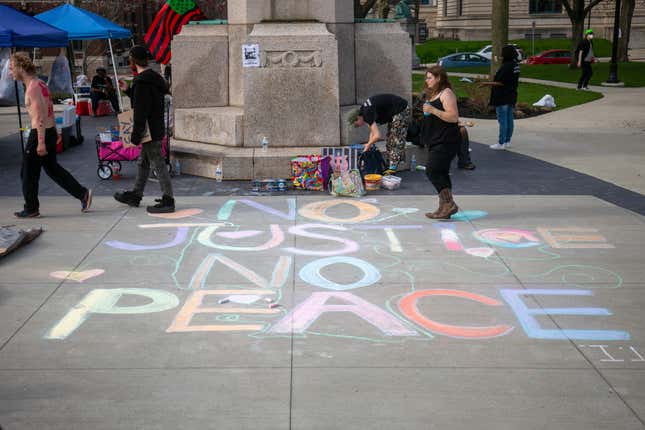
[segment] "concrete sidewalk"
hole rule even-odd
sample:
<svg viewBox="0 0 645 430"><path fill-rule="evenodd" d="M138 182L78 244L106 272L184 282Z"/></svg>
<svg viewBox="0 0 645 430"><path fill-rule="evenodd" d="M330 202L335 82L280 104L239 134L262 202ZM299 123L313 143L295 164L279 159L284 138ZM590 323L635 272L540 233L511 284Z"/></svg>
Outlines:
<svg viewBox="0 0 645 430"><path fill-rule="evenodd" d="M576 196L459 196L464 212L451 223L428 221L422 214L435 205L434 197L377 197L358 200L336 200L323 196L251 198L185 197L174 216L149 217L143 209L126 209L107 198L97 198L92 213L82 214L72 199L42 198L48 215L41 219L16 222L3 209L0 224L43 225L46 231L38 240L0 262L0 422L5 429L366 429L455 429L474 428L643 429L645 416L645 302L641 248L645 238L645 218L592 197ZM0 198L1 208L16 207L20 198Z"/></svg>
<svg viewBox="0 0 645 430"><path fill-rule="evenodd" d="M43 174L40 191L42 219L16 220L10 214L21 207L20 152L13 117L0 114L0 225L43 226L46 231L35 242L0 260L0 426L3 430L224 429L568 429L645 429L645 305L642 246L645 241L645 186L643 179L643 90L607 89L603 100L518 122L512 151L492 151L486 146L496 140L497 121L480 121L470 130L476 171L453 170L451 176L460 213L449 222L431 222L423 214L436 208L436 196L422 172L401 172L401 190L373 192L361 199L334 199L323 193L294 192L263 197L250 191L248 182L215 181L183 175L172 179L179 212L153 218L142 208L126 208L110 198L113 191L132 187L135 163L124 163L121 180L102 181L96 177L97 160L93 139L96 128L110 125L112 118L83 118L85 143L61 153L58 160L96 194L91 213L80 213L80 205ZM142 206L153 203L159 184L149 183Z"/></svg>
<svg viewBox="0 0 645 430"><path fill-rule="evenodd" d="M611 88L592 85L591 90L603 93L603 98L592 102L539 116L515 121L515 127L512 151L595 177L641 194L645 194L645 152L642 147L645 139L645 88ZM497 143L498 127L497 121L475 119L476 127L470 130L471 139L486 144ZM521 82L526 82L570 88L575 88L575 84L520 78ZM475 77L480 75L459 73L455 76Z"/></svg>

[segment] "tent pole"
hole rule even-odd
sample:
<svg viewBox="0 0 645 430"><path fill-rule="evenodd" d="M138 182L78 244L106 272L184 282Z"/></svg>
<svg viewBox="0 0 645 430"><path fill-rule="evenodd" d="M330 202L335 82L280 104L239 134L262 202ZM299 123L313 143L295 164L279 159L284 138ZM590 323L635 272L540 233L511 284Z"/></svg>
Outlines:
<svg viewBox="0 0 645 430"><path fill-rule="evenodd" d="M24 158L24 146L23 127L21 113L20 103L19 92L18 81L14 80L14 83L16 98L17 107L19 123L19 129L21 148L21 152Z"/></svg>
<svg viewBox="0 0 645 430"><path fill-rule="evenodd" d="M71 39L65 49L70 69L70 77L72 85L73 93L75 92L75 55ZM74 97L74 94L71 95Z"/></svg>
<svg viewBox="0 0 645 430"><path fill-rule="evenodd" d="M111 40L111 38L108 38L109 47L115 75L115 85L118 97L119 109L120 112L124 111L123 110L123 106L122 102L121 93L118 82L119 79L113 51Z"/></svg>

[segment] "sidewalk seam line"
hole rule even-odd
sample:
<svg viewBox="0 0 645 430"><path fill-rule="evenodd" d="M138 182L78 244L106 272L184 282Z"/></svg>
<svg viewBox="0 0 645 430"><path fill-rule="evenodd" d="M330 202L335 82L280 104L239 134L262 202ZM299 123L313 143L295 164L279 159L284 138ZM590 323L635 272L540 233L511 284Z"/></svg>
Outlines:
<svg viewBox="0 0 645 430"><path fill-rule="evenodd" d="M45 305L68 279L63 279L54 289L21 325L14 332L0 347L0 354L13 338L31 321L31 320ZM71 271L74 271L83 264L83 263L88 257L103 241L114 229L121 221L129 211L129 207L101 237L97 242L81 259Z"/></svg>

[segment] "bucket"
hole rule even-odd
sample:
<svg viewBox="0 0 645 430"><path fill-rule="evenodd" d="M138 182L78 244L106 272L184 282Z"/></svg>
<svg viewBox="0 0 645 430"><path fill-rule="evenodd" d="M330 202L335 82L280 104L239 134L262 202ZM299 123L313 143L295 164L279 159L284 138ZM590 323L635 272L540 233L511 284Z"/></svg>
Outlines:
<svg viewBox="0 0 645 430"><path fill-rule="evenodd" d="M364 176L366 190L371 191L375 191L380 189L382 179L382 175L378 174L369 174Z"/></svg>

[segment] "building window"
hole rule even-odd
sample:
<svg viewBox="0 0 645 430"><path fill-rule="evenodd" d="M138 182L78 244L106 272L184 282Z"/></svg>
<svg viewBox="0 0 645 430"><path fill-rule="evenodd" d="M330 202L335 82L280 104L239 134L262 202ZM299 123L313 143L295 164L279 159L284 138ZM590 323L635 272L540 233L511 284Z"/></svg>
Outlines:
<svg viewBox="0 0 645 430"><path fill-rule="evenodd" d="M442 0L443 9L442 13L445 18L447 15L447 0Z"/></svg>
<svg viewBox="0 0 645 430"><path fill-rule="evenodd" d="M458 8L458 12L457 10L458 16L463 16L463 0L457 0L458 4L457 6Z"/></svg>
<svg viewBox="0 0 645 430"><path fill-rule="evenodd" d="M533 14L548 13L562 13L562 0L529 0L529 13Z"/></svg>

